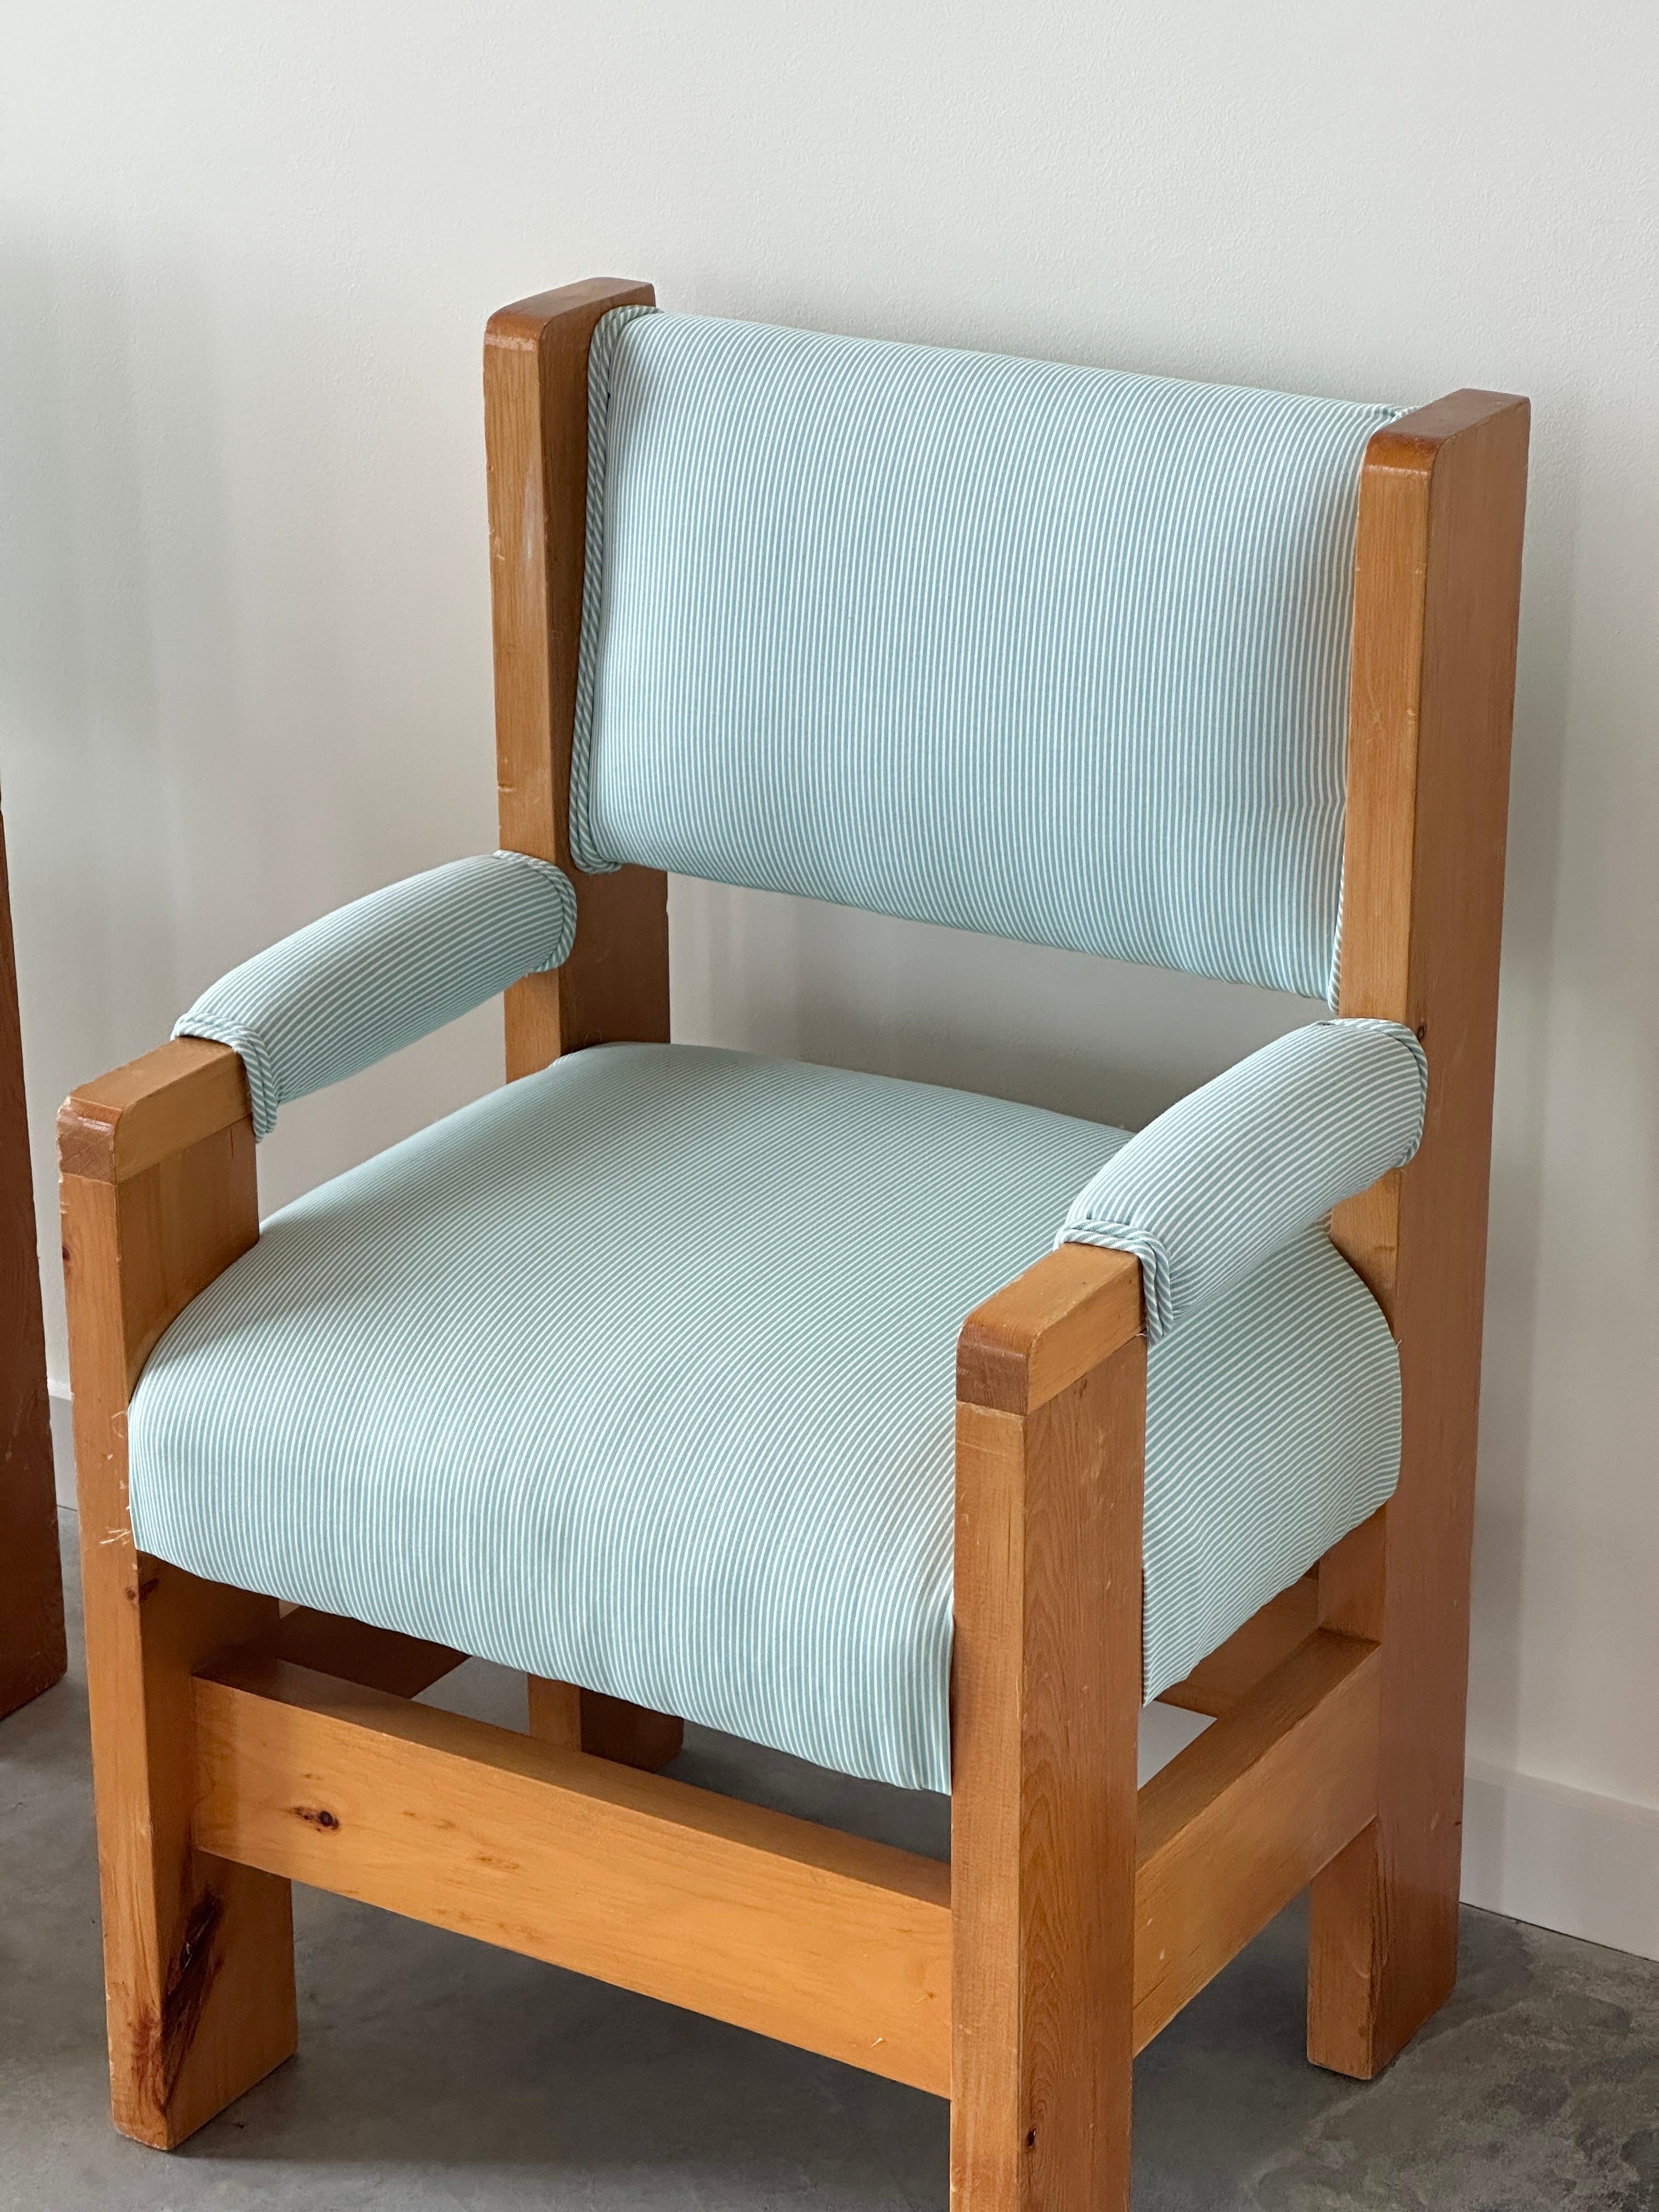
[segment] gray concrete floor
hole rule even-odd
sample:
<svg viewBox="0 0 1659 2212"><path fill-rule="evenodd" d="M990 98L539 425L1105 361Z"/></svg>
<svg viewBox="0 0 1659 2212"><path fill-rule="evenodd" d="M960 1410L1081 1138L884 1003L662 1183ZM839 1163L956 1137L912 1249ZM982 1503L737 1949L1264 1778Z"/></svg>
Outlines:
<svg viewBox="0 0 1659 2212"><path fill-rule="evenodd" d="M108 2126L84 1691L73 1677L0 1726L0 2206L6 2212L184 2212L185 2208L476 2212L532 2206L579 2212L933 2211L945 2205L946 2110L941 2102L691 2015L328 1896L297 1891L301 2054L170 2158L122 2141ZM1364 2088L1310 2069L1303 2058L1303 1926L1294 1911L1267 1930L1156 2043L1137 2069L1137 2212L1458 2207L1461 2212L1659 2211L1659 1966L1481 1914L1465 1914L1463 1977L1456 1996L1386 2077ZM696 1734L677 1770L694 1778L926 1850L945 1850L943 1803L839 1780L715 1736ZM518 1682L476 1666L454 1677L446 1700L492 1718L517 1721Z"/></svg>

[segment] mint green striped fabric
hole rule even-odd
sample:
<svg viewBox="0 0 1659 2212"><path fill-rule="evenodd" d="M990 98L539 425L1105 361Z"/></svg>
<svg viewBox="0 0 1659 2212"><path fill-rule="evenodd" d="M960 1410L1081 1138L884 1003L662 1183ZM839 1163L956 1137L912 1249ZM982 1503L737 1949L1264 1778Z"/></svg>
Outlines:
<svg viewBox="0 0 1659 2212"><path fill-rule="evenodd" d="M1423 1048L1409 1029L1387 1021L1350 1018L1310 1024L1274 1041L1178 1102L1115 1153L1074 1200L1059 1240L1130 1250L1141 1262L1146 1333L1153 1344L1186 1316L1242 1282L1274 1251L1415 1154L1421 1137L1429 1075Z"/></svg>
<svg viewBox="0 0 1659 2212"><path fill-rule="evenodd" d="M851 1773L939 1791L949 1787L954 1342L968 1310L1047 1250L1076 1193L1126 1141L1122 1132L1026 1106L887 1079L684 1046L586 1049L485 1098L276 1212L255 1246L191 1305L162 1338L138 1382L130 1418L131 1511L139 1547L200 1575L317 1606L663 1709ZM1399 1465L1399 1364L1376 1303L1318 1227L1304 1229L1181 1322L1150 1352L1146 1472L1145 1690L1164 1688L1389 1496Z"/></svg>
<svg viewBox="0 0 1659 2212"><path fill-rule="evenodd" d="M175 1025L173 1034L212 1039L236 1049L246 1069L256 1138L273 1127L280 1105L353 1075L483 1003L526 975L562 965L574 938L575 897L568 879L555 866L522 853L499 852L458 860L390 885L337 909L256 955L213 983Z"/></svg>
<svg viewBox="0 0 1659 2212"><path fill-rule="evenodd" d="M1358 476L1366 441L1397 410L625 308L600 323L591 348L588 535L572 802L572 850L585 870L631 862L1323 997L1333 994L1340 888L1353 559Z"/></svg>

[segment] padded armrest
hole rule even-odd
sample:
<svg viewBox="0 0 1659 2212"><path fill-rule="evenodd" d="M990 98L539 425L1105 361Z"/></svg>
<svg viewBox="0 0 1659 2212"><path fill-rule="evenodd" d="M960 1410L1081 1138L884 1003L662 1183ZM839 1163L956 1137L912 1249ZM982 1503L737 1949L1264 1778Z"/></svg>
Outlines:
<svg viewBox="0 0 1659 2212"><path fill-rule="evenodd" d="M1078 1195L1057 1243L1090 1243L1133 1253L1141 1261L1146 1334L1154 1342L1192 1311L1234 1286L1274 1250L1413 1155L1421 1139L1428 1064L1411 1030L1384 1020L1346 1019L1316 1023L1273 1042L1182 1099L1128 1140Z"/></svg>
<svg viewBox="0 0 1659 2212"><path fill-rule="evenodd" d="M234 1048L246 1067L256 1137L269 1133L280 1105L352 1075L463 1014L526 975L558 967L569 954L576 925L574 890L558 867L525 854L502 852L450 863L367 896L294 933L224 975L177 1023L173 1035L210 1039Z"/></svg>

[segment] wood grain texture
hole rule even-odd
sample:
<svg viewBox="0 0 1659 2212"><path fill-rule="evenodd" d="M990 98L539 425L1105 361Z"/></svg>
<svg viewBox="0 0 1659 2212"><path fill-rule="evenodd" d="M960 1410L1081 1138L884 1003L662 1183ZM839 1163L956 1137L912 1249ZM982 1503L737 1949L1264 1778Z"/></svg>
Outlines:
<svg viewBox="0 0 1659 2212"><path fill-rule="evenodd" d="M939 2094L948 2088L951 1872L945 1865L583 1753L300 1669L258 1662L198 1680L196 1838L205 1851L309 1882L690 2008Z"/></svg>
<svg viewBox="0 0 1659 2212"><path fill-rule="evenodd" d="M157 2147L173 2148L292 2052L295 2034L289 1889L283 1881L204 1856L191 1843L193 1671L222 1646L276 1633L276 1601L204 1583L135 1550L127 1510L126 1414L131 1384L151 1344L176 1313L258 1236L252 1130L243 1120L121 1180L67 1173L61 1183L113 2116L121 2131ZM79 1120L70 1102L69 1152L78 1159Z"/></svg>
<svg viewBox="0 0 1659 2212"><path fill-rule="evenodd" d="M527 1727L529 1734L541 1742L555 1748L575 1751L582 1750L582 1692L577 1685L554 1679L526 1674Z"/></svg>
<svg viewBox="0 0 1659 2212"><path fill-rule="evenodd" d="M672 1762L684 1747L684 1721L630 1702L564 1682L530 1675L526 1677L529 1732L541 1741L617 1762L646 1771L657 1771Z"/></svg>
<svg viewBox="0 0 1659 2212"><path fill-rule="evenodd" d="M1064 1244L1046 1255L970 1314L957 1340L957 1395L971 1402L1021 1413L1034 1410L1080 1378L1140 1331L1142 1310L1140 1268L1133 1255L1085 1244Z"/></svg>
<svg viewBox="0 0 1659 2212"><path fill-rule="evenodd" d="M25 1704L59 1680L66 1671L67 1657L33 1187L3 827L0 825L0 1717Z"/></svg>
<svg viewBox="0 0 1659 2212"><path fill-rule="evenodd" d="M1332 1234L1379 1297L1401 1347L1404 1420L1401 1483L1380 1523L1340 1545L1322 1569L1322 1618L1331 1626L1382 1638L1379 1818L1313 1885L1308 2049L1316 2062L1364 2079L1384 2066L1451 1990L1455 1974L1471 1538L1480 1382L1499 944L1528 419L1523 399L1466 391L1402 418L1372 439L1363 469L1358 529L1340 1012L1404 1022L1424 1041L1430 1072L1425 1139L1413 1164L1335 1212Z"/></svg>
<svg viewBox="0 0 1659 2212"><path fill-rule="evenodd" d="M954 1936L951 2202L956 2212L1121 2212L1128 2202L1146 1346L1133 1333L1098 1364L1025 1413L959 1398L957 1411L952 1832ZM968 1345L962 1370L1005 1391L1006 1368L975 1359Z"/></svg>
<svg viewBox="0 0 1659 2212"><path fill-rule="evenodd" d="M599 1042L668 1039L666 876L636 867L588 876L574 867L568 838L569 779L583 580L587 453L587 353L594 325L613 307L655 298L648 283L598 277L500 309L487 325L484 371L501 845L554 862L568 873L577 892L577 927L572 954L560 969L514 984L505 999L508 1079L544 1066L562 1053Z"/></svg>
<svg viewBox="0 0 1659 2212"><path fill-rule="evenodd" d="M251 1116L244 1065L234 1050L209 1040L177 1038L73 1092L58 1115L59 1163L62 1172L123 1182Z"/></svg>
<svg viewBox="0 0 1659 2212"><path fill-rule="evenodd" d="M1139 2051L1277 1913L1373 1819L1376 1810L1380 1656L1376 1645L1319 1630L1151 1780L1140 1793L1135 1900L1134 2040Z"/></svg>
<svg viewBox="0 0 1659 2212"><path fill-rule="evenodd" d="M1162 1692L1157 1702L1215 1717L1228 1713L1317 1630L1319 1617L1319 1583L1316 1576L1306 1576L1273 1599L1179 1683Z"/></svg>

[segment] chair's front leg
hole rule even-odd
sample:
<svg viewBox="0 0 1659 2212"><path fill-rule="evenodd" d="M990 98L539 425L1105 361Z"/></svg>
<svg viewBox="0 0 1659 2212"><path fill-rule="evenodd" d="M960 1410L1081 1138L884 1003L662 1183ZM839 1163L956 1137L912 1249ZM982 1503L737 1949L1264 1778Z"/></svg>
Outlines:
<svg viewBox="0 0 1659 2212"><path fill-rule="evenodd" d="M191 1837L195 1783L191 1676L216 1650L275 1629L276 1601L201 1581L135 1550L127 1510L126 1416L131 1385L156 1337L181 1308L258 1237L252 1133L237 1073L221 1047L173 1046L72 1098L61 1118L64 1221L113 2113L121 2131L161 2148L176 2145L293 2051L295 2022L289 1883L198 1852Z"/></svg>
<svg viewBox="0 0 1659 2212"><path fill-rule="evenodd" d="M1029 1328L1032 1311L994 1300L969 1322L959 1361L957 1460L956 1627L953 1682L951 2202L954 2212L1121 2212L1128 2204L1133 2032L1138 1716L1140 1700L1142 1479L1146 1359L1139 1324L1139 1267L1122 1255L1071 1248L1040 1265L1060 1292L1084 1284L1097 1308L1079 1349L1073 1304L1059 1368Z"/></svg>

